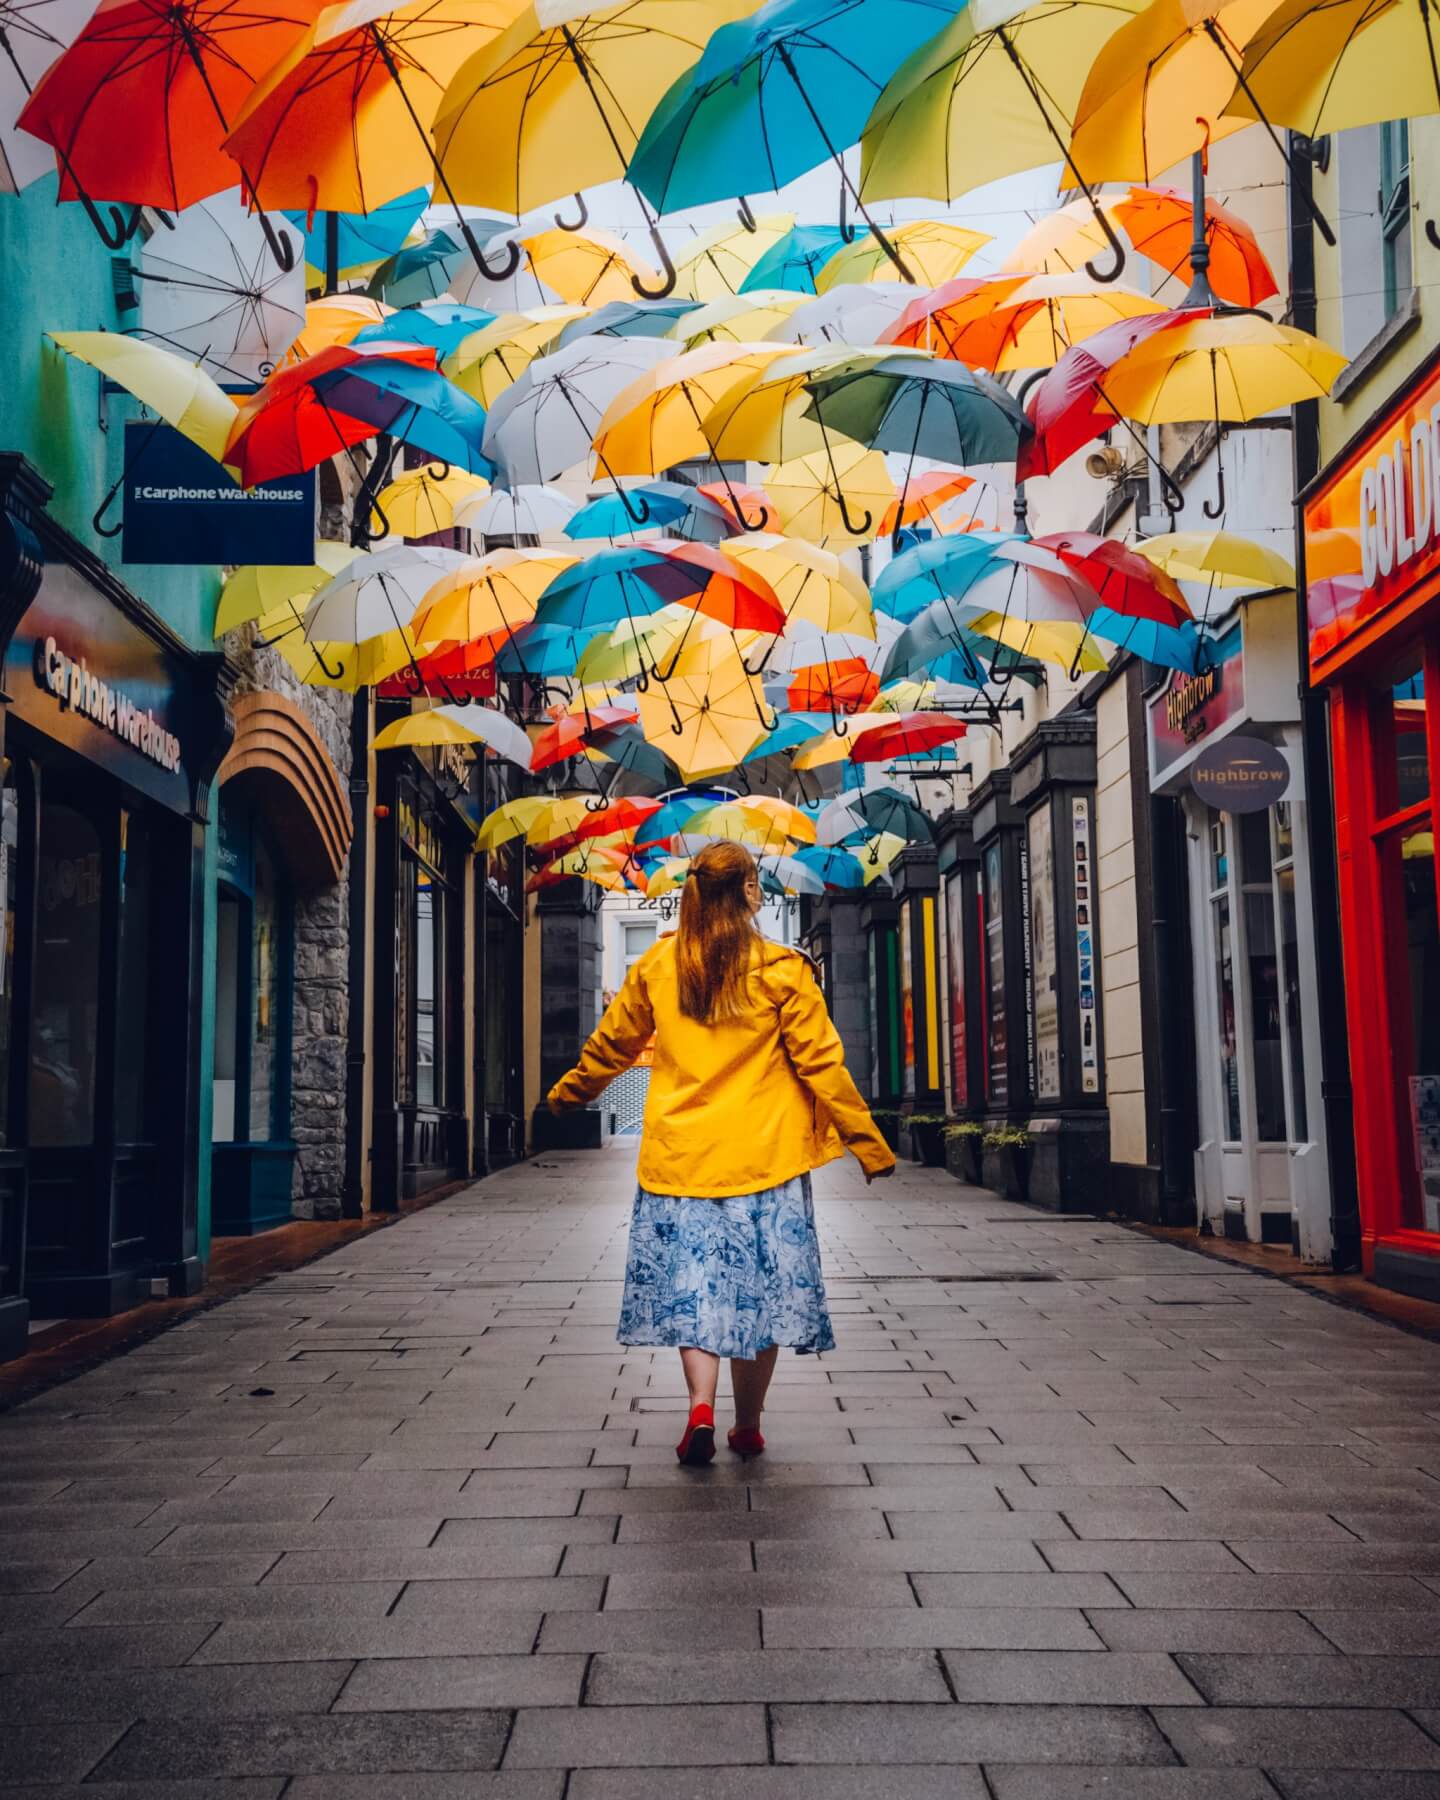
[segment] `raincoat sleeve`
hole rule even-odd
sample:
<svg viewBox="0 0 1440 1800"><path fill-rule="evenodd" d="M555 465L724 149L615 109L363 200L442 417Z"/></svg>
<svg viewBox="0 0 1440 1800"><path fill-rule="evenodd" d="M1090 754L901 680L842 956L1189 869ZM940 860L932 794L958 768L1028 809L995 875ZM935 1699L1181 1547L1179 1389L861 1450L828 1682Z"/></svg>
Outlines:
<svg viewBox="0 0 1440 1800"><path fill-rule="evenodd" d="M553 1112L582 1107L597 1097L613 1078L632 1065L654 1032L654 1018L640 963L633 966L622 987L584 1047L578 1062L550 1091L547 1102Z"/></svg>
<svg viewBox="0 0 1440 1800"><path fill-rule="evenodd" d="M784 958L780 968L780 1026L783 1045L797 1075L827 1115L846 1148L852 1152L868 1175L893 1167L896 1157L875 1125L868 1106L857 1089L845 1063L843 1046L807 959L797 953Z"/></svg>

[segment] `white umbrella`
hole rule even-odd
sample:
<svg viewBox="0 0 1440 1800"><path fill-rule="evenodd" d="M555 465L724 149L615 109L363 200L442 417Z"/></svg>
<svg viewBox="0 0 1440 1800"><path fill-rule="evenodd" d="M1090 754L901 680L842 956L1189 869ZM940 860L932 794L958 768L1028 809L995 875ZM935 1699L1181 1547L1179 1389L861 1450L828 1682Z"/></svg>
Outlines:
<svg viewBox="0 0 1440 1800"><path fill-rule="evenodd" d="M31 91L47 68L72 41L94 11L95 0L0 0L0 192L15 192L56 168L55 152L50 145L16 128L16 120Z"/></svg>
<svg viewBox="0 0 1440 1800"><path fill-rule="evenodd" d="M305 610L305 635L308 641L357 644L408 625L425 594L441 575L458 567L468 559L459 551L427 546L401 545L359 555L314 594Z"/></svg>
<svg viewBox="0 0 1440 1800"><path fill-rule="evenodd" d="M471 733L494 752L523 769L530 769L532 750L531 740L521 727L497 709L480 705L457 705L443 703L426 710L423 717L432 718L438 714L452 721Z"/></svg>
<svg viewBox="0 0 1440 1800"><path fill-rule="evenodd" d="M521 251L515 271L498 282L484 275L469 256L447 268L449 293L459 303L477 306L496 315L560 303L560 296L534 273L527 257ZM492 267L503 267L508 260L512 245L517 245L523 228L517 226L484 239L481 250Z"/></svg>
<svg viewBox="0 0 1440 1800"><path fill-rule="evenodd" d="M485 537L544 537L546 533L560 531L577 510L576 502L554 487L529 485L513 489L498 487L463 503L455 509L453 520L455 525Z"/></svg>
<svg viewBox="0 0 1440 1800"><path fill-rule="evenodd" d="M631 382L674 354L674 343L659 338L581 338L552 354L534 359L522 375L497 398L489 413L483 443L484 452L500 465L512 485L546 482L589 460L593 437L610 403Z"/></svg>
<svg viewBox="0 0 1440 1800"><path fill-rule="evenodd" d="M817 871L793 857L785 855L763 855L756 859L761 875L771 874L786 890L801 894L824 895L826 883Z"/></svg>
<svg viewBox="0 0 1440 1800"><path fill-rule="evenodd" d="M238 188L212 197L179 213L173 230L157 230L146 243L133 274L140 295L139 332L169 348L190 352L221 381L257 382L270 372L305 324L305 277L302 257L289 272L277 268L258 216L245 208Z"/></svg>
<svg viewBox="0 0 1440 1800"><path fill-rule="evenodd" d="M875 345L921 290L907 283L843 284L796 308L783 323L768 334L767 341L804 343L818 346L830 343L864 346Z"/></svg>

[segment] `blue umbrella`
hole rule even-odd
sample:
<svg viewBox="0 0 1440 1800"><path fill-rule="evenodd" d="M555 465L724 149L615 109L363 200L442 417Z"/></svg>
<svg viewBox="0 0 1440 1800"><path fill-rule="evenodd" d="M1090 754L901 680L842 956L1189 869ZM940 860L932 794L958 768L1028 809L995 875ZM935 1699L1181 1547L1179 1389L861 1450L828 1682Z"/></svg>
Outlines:
<svg viewBox="0 0 1440 1800"><path fill-rule="evenodd" d="M677 296L661 300L616 300L605 304L583 317L570 321L557 336L552 348L559 349L580 337L603 336L630 336L665 337L675 322L700 306L697 300Z"/></svg>
<svg viewBox="0 0 1440 1800"><path fill-rule="evenodd" d="M636 830L636 841L639 846L656 845L683 831L690 818L698 812L733 796L718 790L692 790L672 798Z"/></svg>
<svg viewBox="0 0 1440 1800"><path fill-rule="evenodd" d="M1193 675L1202 664L1202 639L1199 627L1194 621L1174 627L1124 614L1102 607L1094 610L1088 620L1089 630L1143 660ZM1209 654L1209 644L1204 644L1205 653Z"/></svg>
<svg viewBox="0 0 1440 1800"><path fill-rule="evenodd" d="M771 0L750 16L722 27L712 35L698 63L670 89L648 122L629 165L629 179L662 213L726 199L738 193L774 191L828 159L834 162L867 223L871 222L843 165L842 152L856 142L885 85L908 55L947 26L965 0ZM910 274L882 233L876 233L905 276Z"/></svg>
<svg viewBox="0 0 1440 1800"><path fill-rule="evenodd" d="M589 638L586 634L577 635L566 629L549 629L536 626L532 623L516 630L496 657L496 672L503 676L571 677Z"/></svg>
<svg viewBox="0 0 1440 1800"><path fill-rule="evenodd" d="M1015 534L981 531L931 538L893 557L873 580L871 592L875 608L907 623L939 598L960 596L986 569L998 544L1013 540Z"/></svg>
<svg viewBox="0 0 1440 1800"><path fill-rule="evenodd" d="M740 524L726 508L685 483L657 480L627 488L628 502L641 499L648 510L647 526L663 526L670 534L694 541L717 543L740 534ZM619 494L606 494L593 501L574 514L564 527L565 534L573 539L630 536L638 529L629 505Z"/></svg>
<svg viewBox="0 0 1440 1800"><path fill-rule="evenodd" d="M951 360L901 354L819 376L808 385L813 397L806 414L831 429L875 449L931 459L957 466L1014 461L1027 421L1016 399L991 376Z"/></svg>
<svg viewBox="0 0 1440 1800"><path fill-rule="evenodd" d="M814 712L788 712L779 711L777 727L748 752L742 761L757 760L806 743L829 729L833 723L830 711Z"/></svg>
<svg viewBox="0 0 1440 1800"><path fill-rule="evenodd" d="M495 468L481 450L486 414L481 406L436 371L388 357L376 356L314 378L315 391L333 411L360 420L462 470L489 476Z"/></svg>
<svg viewBox="0 0 1440 1800"><path fill-rule="evenodd" d="M443 358L467 335L490 324L497 315L481 309L448 301L432 302L402 308L389 314L382 320L361 330L352 341L358 343L381 342L403 342L433 345L439 358Z"/></svg>
<svg viewBox="0 0 1440 1800"><path fill-rule="evenodd" d="M641 544L631 547L619 546L597 552L559 574L542 593L535 615L535 625L562 626L568 631L596 633L627 620L632 622L659 610L664 605L700 591L708 583L709 573L672 560Z"/></svg>
<svg viewBox="0 0 1440 1800"><path fill-rule="evenodd" d="M429 189L419 187L365 213L340 213L334 216L336 224L337 270L341 273L356 266L374 263L398 251L430 202ZM289 211L283 216L303 234L305 261L313 268L324 272L327 266L329 214L322 212Z"/></svg>
<svg viewBox="0 0 1440 1800"><path fill-rule="evenodd" d="M846 889L858 889L865 885L863 869L859 861L851 852L837 848L814 845L801 845L792 853L795 859L814 870L828 886Z"/></svg>
<svg viewBox="0 0 1440 1800"><path fill-rule="evenodd" d="M458 227L431 229L419 244L400 247L373 275L366 290L369 295L399 306L441 298L471 253ZM474 236L483 239L513 226L513 222L499 215L466 215Z"/></svg>
<svg viewBox="0 0 1440 1800"><path fill-rule="evenodd" d="M816 276L825 263L846 241L846 233L837 226L813 225L796 225L758 259L740 286L740 294L755 289L781 289L810 293L816 293Z"/></svg>

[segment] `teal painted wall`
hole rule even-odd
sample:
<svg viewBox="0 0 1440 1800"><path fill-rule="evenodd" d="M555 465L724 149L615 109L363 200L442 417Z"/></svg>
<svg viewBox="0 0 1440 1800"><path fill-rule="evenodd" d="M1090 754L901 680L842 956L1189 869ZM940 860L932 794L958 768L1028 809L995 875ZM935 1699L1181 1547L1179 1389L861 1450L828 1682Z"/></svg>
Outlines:
<svg viewBox="0 0 1440 1800"><path fill-rule="evenodd" d="M209 650L220 583L218 568L120 564L119 539L103 539L92 529L92 515L123 467L123 421L138 416L139 408L123 394L102 397L99 373L62 353L43 336L48 329L122 329L122 319L114 305L110 252L99 242L78 204L55 204L56 177L40 181L19 195L0 194L0 266L8 272L0 290L0 447L22 452L55 488L50 514L115 568L124 583L192 648ZM216 837L213 822L206 834L207 881L203 955L202 1072L198 1184L201 1257L208 1257L210 1244L211 1070L213 1066ZM118 523L118 504L109 519Z"/></svg>

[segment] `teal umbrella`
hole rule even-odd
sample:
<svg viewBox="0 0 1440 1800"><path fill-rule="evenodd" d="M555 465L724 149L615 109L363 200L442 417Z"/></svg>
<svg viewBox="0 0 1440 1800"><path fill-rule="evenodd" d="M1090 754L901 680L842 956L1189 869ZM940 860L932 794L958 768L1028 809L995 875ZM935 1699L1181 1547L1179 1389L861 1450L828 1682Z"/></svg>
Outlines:
<svg viewBox="0 0 1440 1800"><path fill-rule="evenodd" d="M875 449L931 459L958 467L1014 461L1026 420L1014 397L991 376L954 361L905 354L818 375L809 385L813 397L807 413L830 429Z"/></svg>
<svg viewBox="0 0 1440 1800"><path fill-rule="evenodd" d="M336 270L341 271L389 257L399 250L431 200L428 188L417 188L366 213L338 213L290 211L283 216L303 234L305 260L311 267L324 272L328 266L330 223L334 219Z"/></svg>
<svg viewBox="0 0 1440 1800"><path fill-rule="evenodd" d="M552 348L561 349L579 337L604 336L639 336L660 338L668 336L675 322L700 306L701 302L690 298L676 296L660 300L636 300L622 299L609 302L566 325L554 341Z"/></svg>
<svg viewBox="0 0 1440 1800"><path fill-rule="evenodd" d="M838 226L814 225L796 225L761 256L741 284L739 293L760 289L778 289L810 293L816 293L816 277L823 266L847 241L847 233Z"/></svg>
<svg viewBox="0 0 1440 1800"><path fill-rule="evenodd" d="M495 314L478 308L445 301L405 307L388 314L376 324L363 328L352 341L360 343L397 342L434 345L438 358L443 358L468 335L493 322Z"/></svg>
<svg viewBox="0 0 1440 1800"><path fill-rule="evenodd" d="M441 298L471 254L462 233L454 226L430 230L420 243L399 248L374 272L366 291L370 296L400 307ZM513 227L513 221L494 215L467 215L467 222L475 238L482 239ZM518 266L520 253L516 247L513 267Z"/></svg>

